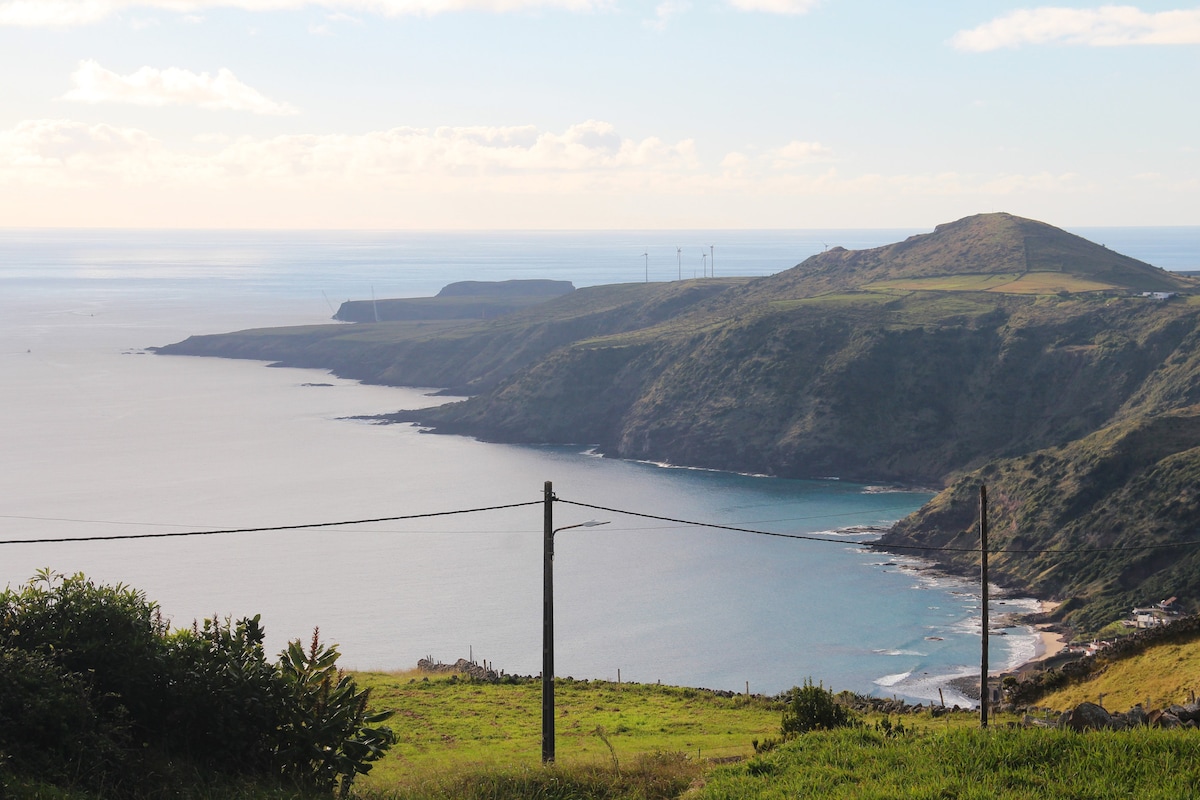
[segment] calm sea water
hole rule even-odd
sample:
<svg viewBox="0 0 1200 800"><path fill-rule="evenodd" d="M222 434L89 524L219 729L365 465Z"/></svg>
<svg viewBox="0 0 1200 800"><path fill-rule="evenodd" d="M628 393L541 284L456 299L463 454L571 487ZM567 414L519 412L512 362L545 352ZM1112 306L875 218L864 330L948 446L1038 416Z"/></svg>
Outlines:
<svg viewBox="0 0 1200 800"><path fill-rule="evenodd" d="M420 390L364 386L312 371L264 368L260 363L151 356L143 350L197 333L326 321L341 299L429 295L451 280L541 277L571 280L578 286L699 274L758 275L779 271L828 246L867 247L894 241L916 231L835 231L408 234L388 233L0 231L0 371L5 376L0 425L0 540L158 532L363 519L537 501L547 479L563 500L787 533L829 532L847 543L832 545L723 532L556 504L556 526L598 518L610 524L560 533L556 561L557 666L563 676L629 679L776 693L812 676L836 688L931 699L950 677L976 671L980 627L977 592L966 582L938 577L915 562L862 550L842 528L889 523L916 508L930 495L831 481L789 481L623 462L572 449L502 446L343 419L435 402ZM533 506L426 520L284 532L153 540L0 546L0 580L13 586L43 566L142 588L180 626L202 616L262 614L273 649L318 627L356 668L408 668L426 654L449 661L469 654L515 673L540 670L541 507ZM1106 229L1089 237L1171 269L1200 267L1200 229ZM992 641L997 669L1033 655L1030 632L1015 627ZM1011 598L998 611L1029 609L1031 602Z"/></svg>

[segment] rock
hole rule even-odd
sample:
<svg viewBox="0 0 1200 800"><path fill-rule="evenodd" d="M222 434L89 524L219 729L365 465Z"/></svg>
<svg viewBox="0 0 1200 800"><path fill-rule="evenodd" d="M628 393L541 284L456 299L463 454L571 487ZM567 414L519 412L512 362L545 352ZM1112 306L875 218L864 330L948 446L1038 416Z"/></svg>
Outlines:
<svg viewBox="0 0 1200 800"><path fill-rule="evenodd" d="M1150 719L1150 726L1165 729L1174 729L1182 727L1182 723L1180 719L1173 714L1167 711L1151 712Z"/></svg>
<svg viewBox="0 0 1200 800"><path fill-rule="evenodd" d="M1051 721L1034 717L1026 713L1022 718L1021 725L1026 728L1052 728L1056 727L1056 723Z"/></svg>
<svg viewBox="0 0 1200 800"><path fill-rule="evenodd" d="M1141 705L1137 705L1132 708L1124 715L1126 720L1130 727L1135 727L1142 726L1147 724L1147 714Z"/></svg>
<svg viewBox="0 0 1200 800"><path fill-rule="evenodd" d="M1172 705L1168 710L1185 723L1189 721L1200 722L1200 703L1193 702L1185 705Z"/></svg>
<svg viewBox="0 0 1200 800"><path fill-rule="evenodd" d="M1096 703L1084 702L1075 707L1071 712L1065 726L1078 732L1088 730L1102 730L1112 727L1112 716Z"/></svg>

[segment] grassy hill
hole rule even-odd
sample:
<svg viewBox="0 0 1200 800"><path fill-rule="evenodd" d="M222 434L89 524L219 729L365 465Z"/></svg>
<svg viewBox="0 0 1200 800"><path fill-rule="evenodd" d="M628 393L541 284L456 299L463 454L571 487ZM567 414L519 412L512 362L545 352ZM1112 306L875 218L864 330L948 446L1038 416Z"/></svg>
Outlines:
<svg viewBox="0 0 1200 800"><path fill-rule="evenodd" d="M834 248L772 277L590 287L492 320L445 320L261 330L188 339L161 352L265 359L296 366L329 368L346 377L391 384L446 387L473 397L464 402L394 416L494 441L594 444L609 455L791 477L824 477L948 487L933 502L892 531L887 541L910 547L973 546L973 493L986 481L995 493L994 541L1001 549L1125 547L1123 552L999 556L994 573L1012 587L1063 601L1060 620L1086 630L1099 628L1131 604L1177 594L1192 609L1200 598L1200 563L1193 549L1146 551L1130 548L1198 540L1196 478L1200 476L1200 303L1194 278L1171 274L1040 222L999 213L962 219L892 245L857 252ZM954 570L974 570L975 556L929 550L926 554ZM1164 302L1141 295L1153 290L1180 294Z"/></svg>
<svg viewBox="0 0 1200 800"><path fill-rule="evenodd" d="M1085 680L1045 696L1036 702L1043 708L1068 709L1086 701L1095 703L1102 695L1104 707L1117 711L1124 711L1138 704L1147 709L1166 708L1175 703L1186 703L1200 691L1200 641L1165 643L1130 657L1105 663L1098 672Z"/></svg>

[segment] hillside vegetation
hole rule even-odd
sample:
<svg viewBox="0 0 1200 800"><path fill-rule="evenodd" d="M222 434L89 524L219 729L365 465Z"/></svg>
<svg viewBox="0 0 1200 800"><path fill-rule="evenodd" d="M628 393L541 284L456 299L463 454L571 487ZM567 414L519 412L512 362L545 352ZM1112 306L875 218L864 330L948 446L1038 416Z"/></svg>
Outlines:
<svg viewBox="0 0 1200 800"><path fill-rule="evenodd" d="M777 275L751 280L704 280L589 287L494 320L390 323L263 330L188 339L162 352L266 359L374 382L447 388L473 396L465 401L393 417L494 441L593 444L609 455L799 478L824 477L948 487L922 511L898 525L886 541L908 546L974 545L974 493L986 481L995 495L994 541L999 549L1131 546L1199 540L1195 489L1200 456L1194 428L1200 413L1200 308L1190 293L1195 283L1037 221L989 213L940 226L934 232L872 250L831 249ZM999 556L995 573L1012 587L1063 600L1061 620L1092 630L1136 603L1177 594L1191 608L1200 594L1200 566L1193 547L1172 550ZM953 570L974 569L975 556L929 550L926 554ZM1152 291L1181 293L1165 302L1140 295Z"/></svg>

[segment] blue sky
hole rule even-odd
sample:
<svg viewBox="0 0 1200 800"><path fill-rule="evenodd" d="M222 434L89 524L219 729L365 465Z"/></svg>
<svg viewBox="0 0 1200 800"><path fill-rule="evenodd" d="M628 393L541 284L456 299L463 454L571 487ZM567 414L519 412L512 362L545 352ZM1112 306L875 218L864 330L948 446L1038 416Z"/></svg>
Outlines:
<svg viewBox="0 0 1200 800"><path fill-rule="evenodd" d="M904 3L855 0L192 0L0 0L0 226L491 229L926 227L980 211L1005 211L1067 225L1200 225L1200 8L1172 3L1039 5L1006 2Z"/></svg>

